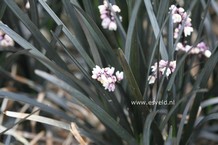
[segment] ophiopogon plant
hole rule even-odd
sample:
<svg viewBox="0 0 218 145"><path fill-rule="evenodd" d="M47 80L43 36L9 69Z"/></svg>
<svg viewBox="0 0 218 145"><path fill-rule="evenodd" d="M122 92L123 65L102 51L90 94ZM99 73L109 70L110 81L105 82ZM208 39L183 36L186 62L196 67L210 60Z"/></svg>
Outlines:
<svg viewBox="0 0 218 145"><path fill-rule="evenodd" d="M2 112L0 121L1 139L2 143L20 142L24 144L30 144L34 141L46 143L50 140L55 144L67 143L114 145L128 144L133 145L141 144L146 145L175 145L194 144L201 140L205 141L210 140L217 142L218 125L214 120L218 119L217 108L217 65L218 55L216 49L217 34L215 25L218 7L215 0L202 1L177 1L139 0L135 1L121 0L83 0L79 1L61 0L26 0L28 1L1 0L0 17L1 21L0 26L0 86L1 108ZM30 125L25 124L26 120L30 120ZM57 132L62 132L69 135L61 135ZM49 132L54 138L48 136ZM40 126L35 122L40 122Z"/></svg>

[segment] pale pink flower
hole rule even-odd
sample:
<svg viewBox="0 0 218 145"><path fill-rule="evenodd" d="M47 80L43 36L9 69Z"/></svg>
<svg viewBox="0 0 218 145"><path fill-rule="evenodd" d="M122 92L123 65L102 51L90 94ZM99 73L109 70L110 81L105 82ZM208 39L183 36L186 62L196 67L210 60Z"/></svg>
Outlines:
<svg viewBox="0 0 218 145"><path fill-rule="evenodd" d="M115 88L115 84L114 83L110 83L105 89L107 90L107 88L109 92L114 92Z"/></svg>
<svg viewBox="0 0 218 145"><path fill-rule="evenodd" d="M208 59L211 55L211 51L210 50L206 50L205 52L204 50L204 54Z"/></svg>
<svg viewBox="0 0 218 145"><path fill-rule="evenodd" d="M156 77L151 75L148 77L149 84L154 84L155 83Z"/></svg>
<svg viewBox="0 0 218 145"><path fill-rule="evenodd" d="M107 17L103 19L101 25L102 23L102 27L105 29L107 29L108 28L110 23L111 23L111 19L110 19Z"/></svg>
<svg viewBox="0 0 218 145"><path fill-rule="evenodd" d="M172 74L175 70L176 68L176 61L171 61L169 65L169 67L171 71Z"/></svg>
<svg viewBox="0 0 218 145"><path fill-rule="evenodd" d="M184 33L185 37L189 36L189 34L190 36L193 31L193 28L188 26L187 26L185 27L184 28Z"/></svg>
<svg viewBox="0 0 218 145"><path fill-rule="evenodd" d="M175 5L171 5L169 9L173 15L177 10L177 7Z"/></svg>
<svg viewBox="0 0 218 145"><path fill-rule="evenodd" d="M168 77L171 73L171 69L166 67L161 68L159 71L162 73L160 74L164 74L166 70L166 77L167 75Z"/></svg>
<svg viewBox="0 0 218 145"><path fill-rule="evenodd" d="M200 49L200 51L204 51L209 49L205 43L203 42L199 42L201 43L198 43L196 47Z"/></svg>
<svg viewBox="0 0 218 145"><path fill-rule="evenodd" d="M0 45L4 47L13 46L14 46L14 41L11 37L6 34L5 33L4 40L3 38L0 42Z"/></svg>
<svg viewBox="0 0 218 145"><path fill-rule="evenodd" d="M199 54L200 52L199 48L195 47L193 47L190 52L190 54Z"/></svg>
<svg viewBox="0 0 218 145"><path fill-rule="evenodd" d="M114 12L116 12L120 13L121 12L120 8L116 5L113 5L112 8Z"/></svg>
<svg viewBox="0 0 218 145"><path fill-rule="evenodd" d="M174 33L174 37L175 39L178 38L179 32L179 28L175 28Z"/></svg>
<svg viewBox="0 0 218 145"><path fill-rule="evenodd" d="M116 74L117 80L120 81L123 79L123 72L121 72L117 71Z"/></svg>
<svg viewBox="0 0 218 145"><path fill-rule="evenodd" d="M109 68L111 67L108 67L104 68L104 71L107 75L112 76L115 70L115 68L113 67Z"/></svg>
<svg viewBox="0 0 218 145"><path fill-rule="evenodd" d="M25 3L25 8L28 9L30 9L30 4L29 0L27 0L26 5Z"/></svg>
<svg viewBox="0 0 218 145"><path fill-rule="evenodd" d="M173 23L178 23L182 21L182 19L181 15L177 14L174 14L172 15Z"/></svg>
<svg viewBox="0 0 218 145"><path fill-rule="evenodd" d="M5 47L14 46L14 41L10 36L6 34L1 30L0 31L0 45L1 47Z"/></svg>
<svg viewBox="0 0 218 145"><path fill-rule="evenodd" d="M92 75L93 80L94 79L98 79L101 75L103 72L103 71L97 64L95 68L93 68Z"/></svg>
<svg viewBox="0 0 218 145"><path fill-rule="evenodd" d="M116 25L115 21L114 21L110 23L108 27L109 30L116 30L117 28L117 23Z"/></svg>
<svg viewBox="0 0 218 145"><path fill-rule="evenodd" d="M196 49L199 49L199 53L200 53L206 56L206 57L210 57L211 55L211 51L210 51L208 46L205 44L207 43L201 42L197 44Z"/></svg>
<svg viewBox="0 0 218 145"><path fill-rule="evenodd" d="M180 7L177 9L179 13L183 13L185 11L184 8Z"/></svg>
<svg viewBox="0 0 218 145"><path fill-rule="evenodd" d="M99 76L97 80L102 84L103 84L104 87L104 84L109 84L107 76L105 74L101 74L100 78Z"/></svg>
<svg viewBox="0 0 218 145"><path fill-rule="evenodd" d="M168 61L162 60L160 60L159 63L159 67L161 67L161 68L166 66L168 63Z"/></svg>

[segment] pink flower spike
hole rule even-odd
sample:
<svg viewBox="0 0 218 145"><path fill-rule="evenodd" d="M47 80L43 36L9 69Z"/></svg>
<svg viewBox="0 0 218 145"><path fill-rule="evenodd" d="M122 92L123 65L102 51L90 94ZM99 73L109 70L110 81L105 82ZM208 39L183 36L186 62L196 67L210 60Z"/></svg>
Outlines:
<svg viewBox="0 0 218 145"><path fill-rule="evenodd" d="M149 84L153 84L157 78L157 74L160 74L160 77L164 75L165 74L168 79L168 76L172 74L175 70L176 66L176 61L171 61L169 62L164 60L160 60L159 62L159 66L157 65L158 63L156 62L152 67L151 65L152 73L148 78Z"/></svg>
<svg viewBox="0 0 218 145"><path fill-rule="evenodd" d="M172 6L168 9L171 10L172 18L174 24L176 24L175 27L176 25L174 32L174 37L175 39L179 37L178 36L179 31L181 28L182 23L185 23L185 26L183 32L185 37L190 36L193 31L192 25L191 23L191 19L187 13L188 12L185 12L184 8L180 7L178 8L174 5L170 5Z"/></svg>
<svg viewBox="0 0 218 145"><path fill-rule="evenodd" d="M104 1L103 5L99 5L98 7L100 14L100 18L102 19L102 23L101 24L104 29L107 29L112 31L112 30L116 31L117 29L117 24L114 17L114 13L119 13L121 12L120 8L116 5L111 5L113 4L109 3L105 0ZM121 16L120 16L117 17L120 19L121 22L122 18Z"/></svg>
<svg viewBox="0 0 218 145"><path fill-rule="evenodd" d="M122 72L117 71L115 76L114 74L115 68L113 67L100 68L97 64L94 69L93 67L92 74L92 78L100 82L103 87L110 92L113 92L115 90L115 86L116 82L121 81L123 78L123 72Z"/></svg>

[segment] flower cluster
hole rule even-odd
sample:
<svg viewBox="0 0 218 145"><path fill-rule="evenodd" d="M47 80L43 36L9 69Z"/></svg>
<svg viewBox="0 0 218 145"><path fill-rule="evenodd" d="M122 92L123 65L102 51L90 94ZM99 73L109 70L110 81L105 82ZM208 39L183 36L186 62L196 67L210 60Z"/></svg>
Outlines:
<svg viewBox="0 0 218 145"><path fill-rule="evenodd" d="M167 77L175 71L176 65L176 61L171 61L169 62L164 60L160 60L158 64L157 61L151 68L152 73L148 78L149 84L153 84L157 78L158 74L160 78L162 76L165 74L166 76Z"/></svg>
<svg viewBox="0 0 218 145"><path fill-rule="evenodd" d="M191 22L191 18L190 18L182 7L177 7L174 5L170 5L172 6L168 9L171 11L172 15L172 19L174 24L176 24L176 27L174 31L174 38L177 38L178 36L179 30L181 29L183 22L184 24L184 28L183 32L185 37L190 36L193 31L192 25ZM207 57L210 57L211 55L211 53L208 46L203 42L198 43L196 47L192 47L192 46L186 44L186 41L182 41L184 42L179 42L176 47L176 51L182 51L187 52L191 54L202 54Z"/></svg>
<svg viewBox="0 0 218 145"><path fill-rule="evenodd" d="M208 58L211 56L211 51L210 51L208 46L203 42L198 43L197 46L192 48L193 47L189 45L185 45L180 42L177 44L176 50L178 51L178 50L186 52L189 52L191 54L202 54Z"/></svg>
<svg viewBox="0 0 218 145"><path fill-rule="evenodd" d="M3 47L14 46L14 42L12 38L8 35L6 34L1 30L0 31L0 46Z"/></svg>
<svg viewBox="0 0 218 145"><path fill-rule="evenodd" d="M178 9L175 5L170 5L172 6L168 9L171 10L173 23L177 25L176 26L174 33L174 38L176 39L178 36L179 30L181 29L183 22L184 24L184 28L183 32L185 37L189 36L193 32L193 28L191 22L191 18L190 18L188 14L187 16L187 12L185 12L183 8L179 7Z"/></svg>
<svg viewBox="0 0 218 145"><path fill-rule="evenodd" d="M105 0L104 1L103 5L99 5L98 8L101 16L99 17L102 19L102 23L101 24L104 29L115 30L117 29L117 24L115 20L114 14L116 13L120 13L121 12L120 8L116 5L111 5L113 4L109 3ZM122 19L121 15L120 17L119 17L121 21Z"/></svg>
<svg viewBox="0 0 218 145"><path fill-rule="evenodd" d="M102 84L106 91L107 89L109 92L113 92L115 89L115 83L121 81L123 78L123 72L121 72L117 71L114 76L114 74L115 68L113 67L100 68L97 64L95 68L93 68L92 74L92 78L97 80Z"/></svg>

